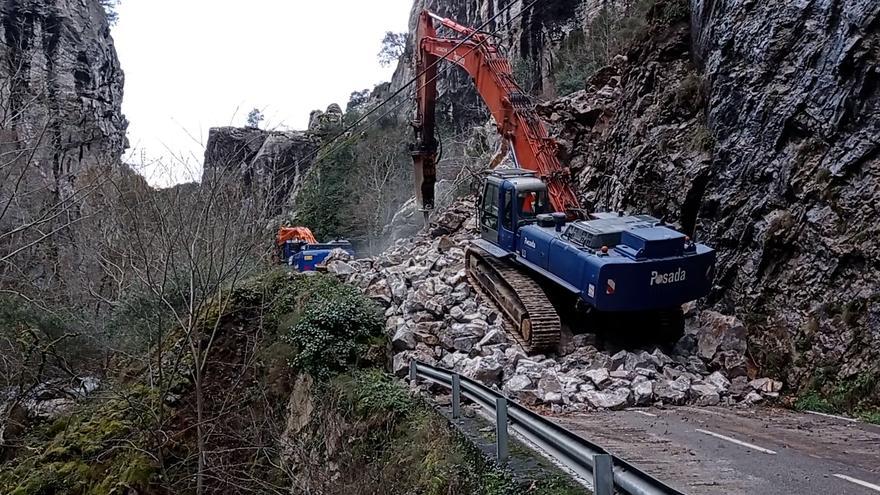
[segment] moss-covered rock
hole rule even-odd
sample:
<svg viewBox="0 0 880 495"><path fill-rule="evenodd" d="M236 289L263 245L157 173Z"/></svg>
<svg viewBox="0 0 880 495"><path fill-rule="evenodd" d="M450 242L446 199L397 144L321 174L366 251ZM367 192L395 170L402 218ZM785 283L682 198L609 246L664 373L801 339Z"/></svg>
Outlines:
<svg viewBox="0 0 880 495"><path fill-rule="evenodd" d="M153 428L143 411L158 408L156 393L147 387L133 386L123 395L87 405L71 415L41 426L29 435L26 448L11 462L6 463L0 470L0 492L18 495L32 495L62 493L76 495L127 493L134 490L140 493L152 493L149 488L158 472L156 460L147 455L141 447L145 442L145 433Z"/></svg>

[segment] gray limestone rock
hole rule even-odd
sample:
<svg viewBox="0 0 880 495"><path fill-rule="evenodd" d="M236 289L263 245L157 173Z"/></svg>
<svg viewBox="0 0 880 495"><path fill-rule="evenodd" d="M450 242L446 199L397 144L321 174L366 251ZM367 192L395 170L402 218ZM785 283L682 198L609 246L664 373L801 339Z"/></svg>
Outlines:
<svg viewBox="0 0 880 495"><path fill-rule="evenodd" d="M410 327L403 325L398 327L392 338L392 347L395 352L399 352L407 350L413 350L416 346L416 337L414 332Z"/></svg>
<svg viewBox="0 0 880 495"><path fill-rule="evenodd" d="M618 388L618 389L603 391L596 391L586 392L587 399L591 405L597 408L615 410L622 409L629 405L632 397L631 391L626 388Z"/></svg>
<svg viewBox="0 0 880 495"><path fill-rule="evenodd" d="M539 401L536 384L526 375L514 375L503 384L502 391L511 398L525 405L531 405L535 404Z"/></svg>
<svg viewBox="0 0 880 495"><path fill-rule="evenodd" d="M720 404L720 396L718 390L713 385L707 384L694 384L690 386L689 396L696 405L703 406L712 406Z"/></svg>
<svg viewBox="0 0 880 495"><path fill-rule="evenodd" d="M632 391L634 404L638 406L642 406L650 404L652 400L654 391L653 382L646 378L638 378L632 381Z"/></svg>
<svg viewBox="0 0 880 495"><path fill-rule="evenodd" d="M476 357L471 359L463 366L462 373L476 380L489 385L499 385L503 370L503 366L499 361L490 355L485 357Z"/></svg>
<svg viewBox="0 0 880 495"><path fill-rule="evenodd" d="M583 374L590 379L597 387L601 387L609 383L610 383L610 374L608 370L604 368L600 368L595 370L588 370Z"/></svg>

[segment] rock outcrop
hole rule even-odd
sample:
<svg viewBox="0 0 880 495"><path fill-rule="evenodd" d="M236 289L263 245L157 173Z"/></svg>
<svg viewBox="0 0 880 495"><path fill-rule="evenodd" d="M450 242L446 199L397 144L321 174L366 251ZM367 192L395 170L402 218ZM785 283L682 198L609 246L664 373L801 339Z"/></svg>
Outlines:
<svg viewBox="0 0 880 495"><path fill-rule="evenodd" d="M314 159L314 154L321 141L314 133L293 131L287 132L262 130L254 128L220 127L211 129L206 147L203 177L203 183L223 178L240 182L242 188L253 198L266 206L270 215L278 214L283 208L291 206Z"/></svg>
<svg viewBox="0 0 880 495"><path fill-rule="evenodd" d="M126 134L127 122L121 112L124 77L116 54L105 11L98 0L20 0L0 2L0 205L0 232L8 233L15 227L21 229L17 235L0 237L0 256L15 253L0 269L0 285L9 288L46 291L44 300L79 300L89 285L84 259L94 247L80 245L78 237L83 229L82 220L94 216L94 191L113 174L128 173L120 166L120 158L127 145ZM23 228L36 222L39 228Z"/></svg>
<svg viewBox="0 0 880 495"><path fill-rule="evenodd" d="M121 112L124 78L115 50L105 12L97 0L62 0L50 2L40 0L5 1L0 6L0 60L0 78L5 82L0 90L0 146L6 151L37 148L29 166L34 172L27 174L32 181L50 181L59 194L71 194L75 188L77 174L91 167L116 165L127 143L125 135L127 123Z"/></svg>
<svg viewBox="0 0 880 495"><path fill-rule="evenodd" d="M880 227L877 222L880 202L880 3L869 1L811 3L773 2L693 2L692 18L695 55L707 88L707 121L717 142L698 211L709 238L721 248L718 299L750 320L753 346L762 361L772 362L784 370L787 365L791 382L804 382L817 367L826 368L830 376L844 381L861 372L880 376L875 356L880 340ZM874 390L880 397L880 381Z"/></svg>

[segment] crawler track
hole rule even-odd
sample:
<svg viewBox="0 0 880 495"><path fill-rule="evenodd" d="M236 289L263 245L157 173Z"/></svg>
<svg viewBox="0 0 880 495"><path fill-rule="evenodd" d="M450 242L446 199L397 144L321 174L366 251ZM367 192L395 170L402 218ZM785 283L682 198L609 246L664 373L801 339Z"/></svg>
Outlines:
<svg viewBox="0 0 880 495"><path fill-rule="evenodd" d="M466 270L469 281L476 291L484 297L491 299L502 311L512 331L510 332L522 346L527 353L532 353L555 349L559 344L561 332L561 324L559 315L544 291L538 283L520 271L495 258L478 247L470 246L466 251Z"/></svg>

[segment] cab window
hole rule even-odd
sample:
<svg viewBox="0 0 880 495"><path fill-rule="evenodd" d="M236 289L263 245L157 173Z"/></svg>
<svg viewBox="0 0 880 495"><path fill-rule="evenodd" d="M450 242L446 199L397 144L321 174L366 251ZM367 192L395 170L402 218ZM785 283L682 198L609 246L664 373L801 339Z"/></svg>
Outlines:
<svg viewBox="0 0 880 495"><path fill-rule="evenodd" d="M512 191L508 190L504 192L504 198L503 202L504 208L503 207L504 214L502 223L504 228L508 230L513 230L513 209L512 200L513 196Z"/></svg>
<svg viewBox="0 0 880 495"><path fill-rule="evenodd" d="M493 230L498 230L498 202L499 190L497 185L493 184L487 184L484 193L482 201L483 206L482 209L481 222L484 227Z"/></svg>
<svg viewBox="0 0 880 495"><path fill-rule="evenodd" d="M547 195L547 191L524 191L517 194L517 203L519 207L519 213L520 223L533 223L536 219L537 215L550 212Z"/></svg>

